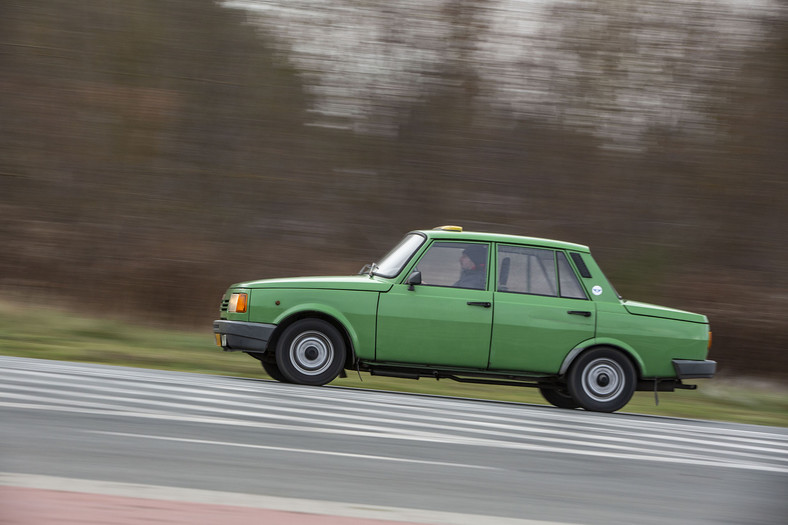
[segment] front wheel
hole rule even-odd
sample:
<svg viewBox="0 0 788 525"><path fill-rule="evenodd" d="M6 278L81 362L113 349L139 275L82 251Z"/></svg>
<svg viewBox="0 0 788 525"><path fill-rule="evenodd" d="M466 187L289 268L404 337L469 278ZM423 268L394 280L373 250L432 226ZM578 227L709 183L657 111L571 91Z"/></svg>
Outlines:
<svg viewBox="0 0 788 525"><path fill-rule="evenodd" d="M288 383L289 381L281 372L278 367L275 360L275 356L270 356L269 354L255 353L250 352L247 354L261 362L262 367L266 373L268 375L274 380L279 382Z"/></svg>
<svg viewBox="0 0 788 525"><path fill-rule="evenodd" d="M588 351L579 356L573 364L569 372L567 385L569 393L577 402L579 406L589 411L608 412L613 412L625 406L631 398L635 390L637 377L635 367L629 359L619 351L612 348L596 348Z"/></svg>
<svg viewBox="0 0 788 525"><path fill-rule="evenodd" d="M311 385L322 385L330 382L340 373L344 366L346 354L346 346L341 334L333 325L326 321L319 319L301 319L286 328L279 339L276 349L276 364L279 370L286 380L293 383Z"/></svg>
<svg viewBox="0 0 788 525"><path fill-rule="evenodd" d="M261 363L264 370L271 378L279 382L288 383L288 380L282 373L279 369L275 361L261 360Z"/></svg>

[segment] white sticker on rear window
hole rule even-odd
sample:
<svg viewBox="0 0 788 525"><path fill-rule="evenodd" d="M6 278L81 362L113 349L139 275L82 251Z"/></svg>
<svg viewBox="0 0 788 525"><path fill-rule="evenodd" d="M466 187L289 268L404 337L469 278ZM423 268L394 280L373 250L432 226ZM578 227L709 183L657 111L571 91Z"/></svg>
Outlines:
<svg viewBox="0 0 788 525"><path fill-rule="evenodd" d="M601 286L597 285L592 288L592 293L596 296L598 296L602 294L603 292L603 290Z"/></svg>

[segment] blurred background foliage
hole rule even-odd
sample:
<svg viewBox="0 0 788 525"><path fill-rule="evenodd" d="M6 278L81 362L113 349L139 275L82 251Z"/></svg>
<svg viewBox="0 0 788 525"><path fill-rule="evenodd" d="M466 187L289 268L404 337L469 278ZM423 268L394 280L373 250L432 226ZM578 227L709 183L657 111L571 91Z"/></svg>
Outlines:
<svg viewBox="0 0 788 525"><path fill-rule="evenodd" d="M0 10L0 293L68 304L78 310L209 330L223 290L232 282L254 278L316 274L349 274L384 254L407 230L457 222L468 229L555 238L588 245L624 297L703 312L710 317L715 338L712 353L724 374L788 375L788 280L785 275L788 144L788 14L783 2L648 0L640 1L386 0L254 0L217 3L207 0L79 0L8 0Z"/></svg>

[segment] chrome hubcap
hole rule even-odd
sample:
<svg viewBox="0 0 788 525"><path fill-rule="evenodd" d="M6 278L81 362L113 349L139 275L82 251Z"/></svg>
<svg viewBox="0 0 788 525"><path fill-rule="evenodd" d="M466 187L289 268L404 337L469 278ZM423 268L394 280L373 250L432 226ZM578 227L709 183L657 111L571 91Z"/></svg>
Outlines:
<svg viewBox="0 0 788 525"><path fill-rule="evenodd" d="M624 369L616 362L607 358L600 358L591 362L585 369L582 375L582 385L583 389L588 396L594 400L603 402L608 401L618 396L624 388Z"/></svg>
<svg viewBox="0 0 788 525"><path fill-rule="evenodd" d="M295 369L299 372L306 375L318 375L328 369L331 364L334 353L334 348L331 340L322 333L317 331L308 331L300 334L296 337L290 346L290 360Z"/></svg>

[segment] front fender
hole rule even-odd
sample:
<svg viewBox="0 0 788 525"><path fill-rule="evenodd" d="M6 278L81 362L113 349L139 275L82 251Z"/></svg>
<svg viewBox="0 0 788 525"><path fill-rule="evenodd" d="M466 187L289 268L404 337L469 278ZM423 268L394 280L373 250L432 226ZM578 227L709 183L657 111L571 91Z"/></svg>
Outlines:
<svg viewBox="0 0 788 525"><path fill-rule="evenodd" d="M347 350L353 352L357 349L362 347L362 342L358 333L353 324L343 313L336 308L329 305L318 303L302 303L283 311L276 318L273 324L280 326L286 323L289 318L296 317L300 318L307 317L311 314L316 313L333 318L340 324L348 336L352 347Z"/></svg>
<svg viewBox="0 0 788 525"><path fill-rule="evenodd" d="M252 290L250 301L250 321L273 324L282 327L294 319L312 316L323 317L332 321L347 335L350 352L354 352L356 357L368 359L374 357L375 334L378 298L379 293L361 290L352 290L281 288L272 289L262 288ZM274 337L278 337L279 329Z"/></svg>

